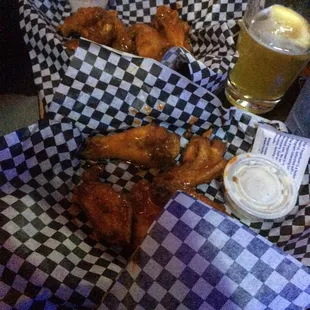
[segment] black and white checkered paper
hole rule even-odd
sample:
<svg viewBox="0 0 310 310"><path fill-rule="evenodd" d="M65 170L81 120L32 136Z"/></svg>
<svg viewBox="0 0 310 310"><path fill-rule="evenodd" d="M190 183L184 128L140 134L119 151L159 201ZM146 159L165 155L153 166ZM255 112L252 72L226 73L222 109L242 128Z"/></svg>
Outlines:
<svg viewBox="0 0 310 310"><path fill-rule="evenodd" d="M112 50L99 46L88 41L82 41L74 56L66 73L55 94L53 102L49 105L47 115L51 118L59 120L65 117L73 121L84 135L112 132L134 126L139 126L154 120L170 130L182 135L190 126L193 132L198 134L206 129L213 128L214 136L225 141L227 145L226 160L235 155L250 151L255 137L257 123L262 122L269 122L259 117L245 113L240 110L232 108L227 110L223 109L218 98L204 88L200 87L176 72L148 59L121 55ZM309 187L309 166L305 173L299 193L297 204L293 211L286 217L276 221L267 221L256 223L246 223L255 231L261 234L302 261L306 265L310 265L308 248L310 228L309 207L310 202ZM153 171L146 173L138 171L136 167L122 164L108 164L105 177L118 189L125 188L129 190L141 175L148 179L152 179ZM213 181L209 184L199 185L199 190L220 202L224 200L221 189L222 184L218 181ZM283 124L274 121L270 123L282 130L286 129ZM182 145L185 146L187 140L182 139Z"/></svg>
<svg viewBox="0 0 310 310"><path fill-rule="evenodd" d="M181 134L190 127L193 132L199 134L209 127L213 129L214 136L227 142L226 158L249 151L254 141L257 124L264 119L233 108L225 111L221 106L221 102L211 93L172 70L146 59L126 57L87 41L82 41L55 93L54 99L48 107L48 116L56 120L48 122L42 121L26 130L22 130L3 137L1 141L1 273L3 306L46 307L56 307L60 305L74 308L80 306L90 307L98 304L125 264L119 249L112 249L94 241L91 237L92 230L83 213L70 204L70 192L73 186L79 182L82 170L75 156L82 144L83 138L96 133L104 134L135 126L140 126L153 120L172 131ZM307 251L309 225L306 206L309 202L308 182L301 187L297 208L283 221L250 224L253 229L271 239L276 237L275 243L291 253L305 264L308 264ZM133 185L142 178L150 180L157 171L143 170L127 163L110 161L105 167L102 178L111 183L116 190L130 190ZM243 298L249 302L273 305L282 305L283 298L296 303L305 293L288 284L280 296L277 288L272 288L269 299L263 302L256 294L237 290L232 301L239 307ZM216 180L198 187L201 192L218 201L223 201L220 181ZM187 229L183 229L184 234L199 236ZM252 267L246 265L247 261L241 266L249 272ZM188 140L182 137L181 141L183 148ZM273 260L278 257L272 257L266 263L273 265ZM283 123L271 122L281 128ZM170 250L160 246L164 253ZM303 177L305 183L309 172ZM202 309L207 308L203 302ZM191 221L190 217L184 221Z"/></svg>
<svg viewBox="0 0 310 310"><path fill-rule="evenodd" d="M183 193L179 193L170 202L152 228L141 246L122 272L99 308L100 310L129 309L196 309L233 310L242 309L255 310L272 309L276 310L289 309L307 309L310 305L310 270L295 259L279 249L270 242L247 228L238 221L224 215Z"/></svg>
<svg viewBox="0 0 310 310"><path fill-rule="evenodd" d="M104 294L125 265L126 261L119 254L119 249L113 249L95 241L91 237L92 230L83 213L71 204L67 197L72 189L79 181L80 162L75 156L82 143L81 133L69 122L40 121L39 123L0 138L0 309L49 309L86 308L92 308L100 303Z"/></svg>
<svg viewBox="0 0 310 310"><path fill-rule="evenodd" d="M212 127L214 136L225 141L227 145L226 159L251 150L258 122L267 121L233 108L225 110L218 99L206 89L214 90L225 75L235 56L226 45L232 46L236 23L233 19L241 17L244 4L240 1L207 1L182 3L179 13L192 23L192 38L196 35L202 43L207 37L211 42L201 53L208 64L206 71L183 49L171 49L162 62L122 54L114 50L83 40L70 60L63 48L63 38L56 34L55 28L71 11L67 1L24 1L20 2L21 23L32 61L35 81L46 104L49 121L41 121L27 128L0 138L0 309L23 309L90 308L98 305L126 264L118 248L110 248L91 239L91 228L84 214L70 204L70 191L79 182L82 169L76 156L86 136L97 134L104 134L143 125L153 121L181 135L189 128L197 135ZM130 263L120 277L105 301L106 305L132 308L215 309L296 309L309 307L308 270L290 257L289 253L306 265L310 265L308 246L310 235L310 223L309 167L304 177L296 207L285 219L250 224L251 232L238 223L181 194L172 203L154 225L140 250L140 254L130 272ZM102 178L111 183L116 190L129 190L141 177L150 180L157 171L140 169L127 163L110 161L105 167ZM155 7L163 2L143 1L128 5L124 2L113 6L121 11L124 22L143 21L155 13ZM220 181L216 180L198 187L200 191L216 201L223 201ZM191 81L172 69L179 61L190 64ZM283 249L285 254L262 238L254 235L253 231L258 232ZM192 252L198 253L208 264L190 260ZM160 281L156 273L156 269L164 272ZM181 141L183 148L188 141L182 137ZM199 16L196 29L194 25L195 16ZM230 230L225 224L239 228ZM254 237L245 244L248 235ZM239 230L240 238L233 238ZM162 261L166 254L170 261Z"/></svg>
<svg viewBox="0 0 310 310"><path fill-rule="evenodd" d="M168 5L178 10L180 17L191 25L190 39L193 49L192 55L182 48L174 48L168 51L162 62L170 67L176 68L183 64L188 67L190 77L192 81L214 92L226 78L228 69L233 66L237 58L234 39L239 29L236 20L241 18L246 6L246 0L227 0L215 1L211 0L193 1L169 1L165 0L149 1L141 0L137 1L133 0L122 1L116 0L109 3L108 8L117 10L120 18L126 25L138 22L149 23L156 12L156 8L160 5ZM55 90L69 63L69 57L63 46L66 39L57 34L56 27L63 22L65 18L71 14L71 8L68 0L20 0L20 26L24 33L24 39L30 54L35 83L38 87L41 100L46 104L51 102Z"/></svg>
<svg viewBox="0 0 310 310"><path fill-rule="evenodd" d="M24 33L24 40L28 49L30 58L32 63L32 69L35 83L38 88L40 98L45 104L51 101L55 90L60 80L67 68L69 61L69 57L64 48L64 39L56 33L56 28L65 18L71 14L71 8L68 1L38 1L40 0L25 1L19 0L20 8L19 7L20 18L20 26Z"/></svg>

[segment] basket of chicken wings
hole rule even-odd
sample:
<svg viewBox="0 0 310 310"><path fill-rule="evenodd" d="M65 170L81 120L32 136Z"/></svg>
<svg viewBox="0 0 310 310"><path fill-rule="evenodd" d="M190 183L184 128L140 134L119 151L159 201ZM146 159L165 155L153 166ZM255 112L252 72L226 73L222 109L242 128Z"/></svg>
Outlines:
<svg viewBox="0 0 310 310"><path fill-rule="evenodd" d="M39 309L73 308L90 309L100 306L104 309L141 308L215 308L240 307L277 302L279 297L273 292L282 290L286 305L305 306L308 296L308 270L295 257L307 265L308 259L304 246L308 241L306 207L309 202L308 169L301 186L294 216L290 215L278 222L263 221L246 227L238 220L228 215L224 205L223 174L227 161L237 155L251 151L259 122L268 123L281 130L286 130L283 123L267 120L235 108L225 109L214 93L225 79L236 58L235 37L238 32L237 22L246 6L239 1L201 1L197 3L161 1L111 1L104 8L99 5L80 8L73 12L69 1L42 1L22 0L20 4L21 26L32 63L34 79L45 106L46 118L30 126L0 138L0 244L1 304L4 308Z"/></svg>

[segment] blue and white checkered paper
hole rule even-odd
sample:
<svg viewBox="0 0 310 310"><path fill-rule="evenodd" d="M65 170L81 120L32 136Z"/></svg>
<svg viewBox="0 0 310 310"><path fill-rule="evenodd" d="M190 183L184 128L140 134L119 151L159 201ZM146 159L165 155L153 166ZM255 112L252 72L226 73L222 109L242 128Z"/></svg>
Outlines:
<svg viewBox="0 0 310 310"><path fill-rule="evenodd" d="M183 136L185 130L189 128L195 134L200 134L208 129L212 129L215 137L225 141L227 151L224 158L228 160L234 156L251 151L258 123L267 122L285 131L285 125L276 121L270 121L235 108L223 109L220 100L213 94L187 79L180 74L148 59L121 55L110 49L102 47L85 40L81 40L80 44L66 72L55 93L53 100L48 106L47 116L51 119L58 119L67 118L74 122L84 135L103 134L146 124L153 120L171 131ZM304 176L296 207L285 219L247 224L254 230L267 238L308 266L310 265L309 240L310 216L309 167ZM124 188L128 190L141 178L137 178L137 167L133 165L117 165L109 163L105 168L106 173L104 178L120 190ZM223 203L222 182L214 180L209 184L202 184L197 188L212 199ZM150 181L153 175L150 170L144 177ZM184 147L187 141L182 138L180 146ZM132 178L128 182L128 174Z"/></svg>
<svg viewBox="0 0 310 310"><path fill-rule="evenodd" d="M41 121L31 126L0 138L0 309L85 309L97 307L118 277L118 280L105 301L105 308L148 309L159 308L174 309L266 309L297 309L309 307L309 278L308 269L251 230L243 227L241 223L211 209L184 194L179 194L166 209L163 214L155 223L138 253L126 268L127 261L121 256L120 249L111 248L92 239L91 235L92 229L84 213L70 203L70 190L79 183L82 170L76 155L83 141L81 131L70 122L64 119L60 122L52 121ZM126 189L136 182L137 170L132 171L128 164L120 163L115 167L109 162L103 178ZM204 192L214 196L218 191L210 185ZM243 116L238 123L245 125L247 119ZM231 138L236 139L236 134Z"/></svg>
<svg viewBox="0 0 310 310"><path fill-rule="evenodd" d="M163 213L150 230L146 238L142 244L110 290L99 309L202 309L229 310L246 309L253 310L272 309L276 310L289 309L307 309L310 305L310 271L298 261L246 227L239 222L180 192L170 202Z"/></svg>

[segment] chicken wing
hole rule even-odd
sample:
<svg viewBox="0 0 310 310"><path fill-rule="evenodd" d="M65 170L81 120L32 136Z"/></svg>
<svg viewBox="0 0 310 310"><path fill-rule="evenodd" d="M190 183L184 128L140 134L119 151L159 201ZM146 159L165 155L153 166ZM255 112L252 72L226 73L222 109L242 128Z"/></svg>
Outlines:
<svg viewBox="0 0 310 310"><path fill-rule="evenodd" d="M225 146L223 142L216 140L210 141L208 137L210 135L208 131L205 135L199 136L193 136L185 149L181 165L176 165L168 169L154 178L153 183L154 191L155 189L154 199L156 199L156 203L163 204L167 203L171 196L178 190L182 190L186 192L191 192L194 188L200 184L208 183L215 178L221 175L226 165L226 162L223 158L225 150Z"/></svg>
<svg viewBox="0 0 310 310"><path fill-rule="evenodd" d="M155 177L152 183L143 180L134 185L129 195L130 202L133 209L133 230L132 247L134 249L141 244L150 226L159 215L168 201L170 200L177 190L181 190L222 212L225 212L225 207L211 200L202 194L198 193L195 188L197 185L209 182L213 179L221 174L226 166L226 162L223 157L226 148L223 142L216 140L210 141L211 130L200 136L194 136L188 144L183 155L182 164L174 166Z"/></svg>
<svg viewBox="0 0 310 310"><path fill-rule="evenodd" d="M158 218L160 214L163 210L166 203L166 201L161 200L158 204L158 199L156 199L157 192L153 184L145 180L141 180L136 184L134 185L129 194L129 200L133 210L132 233L132 241L131 246L132 252L142 243L152 223ZM187 188L185 192L218 210L225 213L225 207L211 200L202 194L198 193L194 188ZM175 194L173 193L168 200Z"/></svg>
<svg viewBox="0 0 310 310"><path fill-rule="evenodd" d="M134 185L129 194L129 200L132 206L133 211L132 232L132 241L131 248L134 250L141 244L145 237L147 232L154 220L158 217L160 213L163 209L163 207L156 204L152 201L151 194L151 183L145 180L141 180L136 184Z"/></svg>
<svg viewBox="0 0 310 310"><path fill-rule="evenodd" d="M79 39L71 39L69 40L64 44L65 48L66 48L71 52L76 50L79 44Z"/></svg>
<svg viewBox="0 0 310 310"><path fill-rule="evenodd" d="M116 36L116 31L114 26L113 23L108 21L104 19L100 19L97 23L81 29L79 33L81 36L98 43L101 44L107 45L111 45L114 40L115 40Z"/></svg>
<svg viewBox="0 0 310 310"><path fill-rule="evenodd" d="M161 61L163 56L170 46L170 45L166 38L162 35L154 28L150 26L143 24L135 24L129 28L130 33L131 32L136 44L136 52L139 56L152 58Z"/></svg>
<svg viewBox="0 0 310 310"><path fill-rule="evenodd" d="M81 34L81 30L86 27L96 24L99 20L103 18L105 10L103 8L97 7L89 7L85 8L79 8L76 13L66 18L63 24L59 26L58 26L57 30L61 32L63 36L67 37L68 36L72 34Z"/></svg>
<svg viewBox="0 0 310 310"><path fill-rule="evenodd" d="M64 36L75 35L82 36L97 43L110 46L121 51L138 54L139 56L153 58L160 61L167 50L173 46L179 46L184 47L190 50L190 45L188 39L189 25L178 17L178 12L169 8L164 6L159 6L156 15L152 22L152 25L138 24L128 27L119 19L117 11L108 10L98 7L79 8L72 16L67 17L62 25L58 26L57 30ZM77 41L67 42L67 47L72 50L76 49L77 45Z"/></svg>
<svg viewBox="0 0 310 310"><path fill-rule="evenodd" d="M110 185L99 182L86 182L74 188L72 202L80 206L86 213L98 238L103 239L110 244L125 245L129 245L131 238L132 210L130 203L128 202L124 193L118 193L114 191Z"/></svg>
<svg viewBox="0 0 310 310"><path fill-rule="evenodd" d="M115 31L115 39L112 44L112 47L121 51L130 53L134 53L136 49L134 39L133 40L132 34L124 24L119 18L115 18L113 23Z"/></svg>
<svg viewBox="0 0 310 310"><path fill-rule="evenodd" d="M117 193L110 186L99 182L102 167L97 165L91 167L85 171L82 178L84 183L76 188L73 195L73 202L79 204L86 212L98 236L113 244L125 245L125 251L129 256L142 243L150 226L159 215L168 201L172 198L176 191L181 190L225 213L224 206L212 201L196 191L196 186L208 182L222 174L226 164L223 158L225 147L223 142L216 140L210 141L211 130L200 136L193 136L184 151L181 164L169 168L155 177L151 183L143 179L133 186L129 194ZM94 137L88 140L85 155L94 159L105 158L122 158L146 165L162 163L161 152L166 156L170 143L173 150L168 159L173 159L179 152L179 136L169 134L164 128L151 124L146 126L132 129L122 133L106 137ZM172 141L168 143L169 137L174 137ZM159 155L160 160L156 161Z"/></svg>
<svg viewBox="0 0 310 310"><path fill-rule="evenodd" d="M168 166L175 162L175 157L180 153L180 137L174 133L170 133L164 128L150 123L149 125L133 128L120 133L108 136L96 136L89 138L86 142L86 147L82 154L85 158L94 160L107 159L112 158L117 159L126 160L145 167L154 168L160 168Z"/></svg>
<svg viewBox="0 0 310 310"><path fill-rule="evenodd" d="M161 34L165 36L171 45L172 46L184 47L190 51L191 49L190 44L188 39L188 35L190 28L188 24L180 19L177 11L165 6L159 6L156 13L155 17L152 21L152 26L156 28Z"/></svg>
<svg viewBox="0 0 310 310"><path fill-rule="evenodd" d="M89 8L80 8L76 13L71 16L66 18L63 24L58 27L58 30L65 36L73 34L80 35L88 39L101 44L109 45L122 51L133 52L135 48L133 40L125 25L123 23L118 17L117 11L107 10L97 7L93 7Z"/></svg>

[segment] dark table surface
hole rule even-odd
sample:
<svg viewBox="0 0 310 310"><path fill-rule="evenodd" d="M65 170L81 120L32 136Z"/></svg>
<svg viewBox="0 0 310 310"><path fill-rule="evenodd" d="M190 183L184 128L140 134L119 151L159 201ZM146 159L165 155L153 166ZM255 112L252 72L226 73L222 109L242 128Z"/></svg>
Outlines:
<svg viewBox="0 0 310 310"><path fill-rule="evenodd" d="M31 63L29 55L23 39L23 34L19 26L18 0L1 0L0 3L0 76L0 94L3 93L11 94L11 93L27 95L35 95L37 91L34 83L34 79L32 74Z"/></svg>
<svg viewBox="0 0 310 310"><path fill-rule="evenodd" d="M284 122L286 119L293 105L297 98L300 91L300 85L299 80L296 80L291 86L286 93L278 105L271 111L262 115L261 116L267 119L272 120L278 120ZM224 106L224 107L228 108L232 106L231 105L227 99L224 93L224 86L223 86L218 90L217 95L222 102Z"/></svg>

